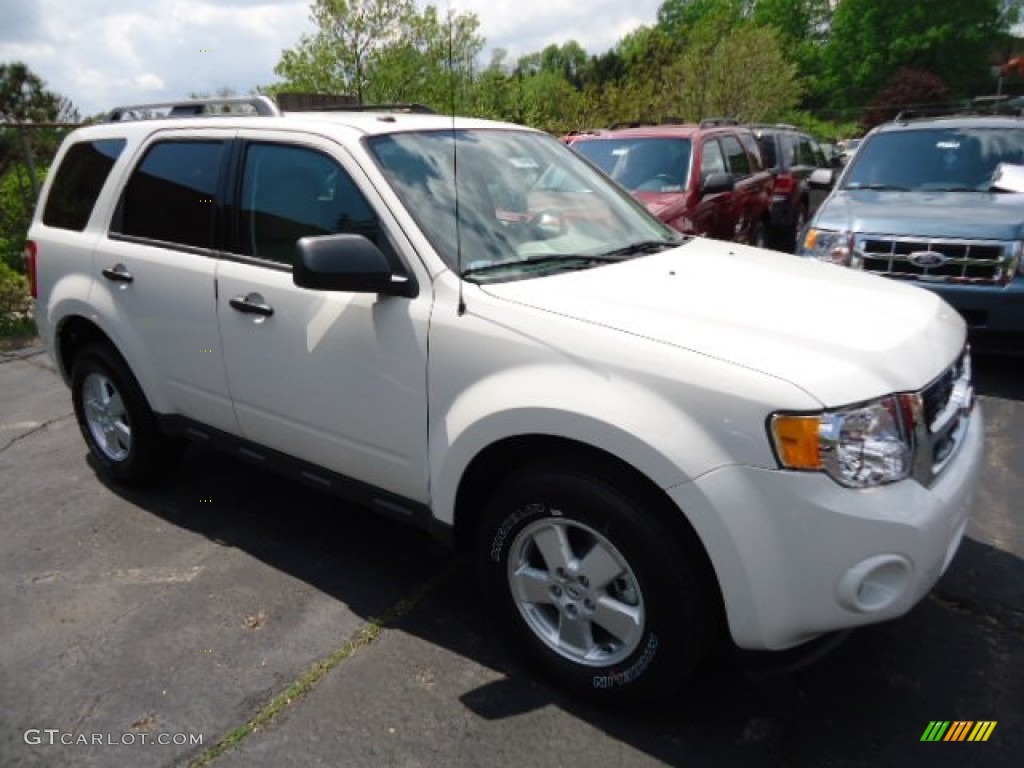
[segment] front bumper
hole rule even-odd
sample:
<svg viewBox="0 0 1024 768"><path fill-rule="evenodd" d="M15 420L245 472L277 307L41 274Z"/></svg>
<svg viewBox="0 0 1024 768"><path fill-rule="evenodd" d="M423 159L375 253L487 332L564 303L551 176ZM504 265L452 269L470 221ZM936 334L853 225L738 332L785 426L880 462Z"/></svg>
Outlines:
<svg viewBox="0 0 1024 768"><path fill-rule="evenodd" d="M964 532L983 460L983 414L976 405L958 452L929 488L912 479L861 491L843 488L824 475L736 466L722 468L667 491L693 524L711 558L722 592L729 626L735 645L748 650L782 650L806 642L824 633L874 623L903 615L927 594L951 562Z"/></svg>
<svg viewBox="0 0 1024 768"><path fill-rule="evenodd" d="M962 315L972 333L1012 334L1024 337L1024 277L1019 276L1006 285L972 285L919 281L913 284L937 293Z"/></svg>

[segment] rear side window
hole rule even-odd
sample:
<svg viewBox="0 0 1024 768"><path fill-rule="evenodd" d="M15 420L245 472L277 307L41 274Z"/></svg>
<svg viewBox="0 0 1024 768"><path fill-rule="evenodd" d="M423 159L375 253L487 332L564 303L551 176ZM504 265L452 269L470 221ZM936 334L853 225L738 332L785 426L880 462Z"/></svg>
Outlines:
<svg viewBox="0 0 1024 768"><path fill-rule="evenodd" d="M112 231L124 235L195 247L213 248L216 190L225 141L170 141L153 145L134 172L124 191Z"/></svg>
<svg viewBox="0 0 1024 768"><path fill-rule="evenodd" d="M775 136L771 134L766 134L758 137L757 141L765 167L774 167L777 163L775 141ZM784 137L779 140L784 143Z"/></svg>
<svg viewBox="0 0 1024 768"><path fill-rule="evenodd" d="M105 139L77 143L70 147L57 171L44 208L43 221L46 225L59 228L80 231L84 229L105 181L126 143L124 139Z"/></svg>

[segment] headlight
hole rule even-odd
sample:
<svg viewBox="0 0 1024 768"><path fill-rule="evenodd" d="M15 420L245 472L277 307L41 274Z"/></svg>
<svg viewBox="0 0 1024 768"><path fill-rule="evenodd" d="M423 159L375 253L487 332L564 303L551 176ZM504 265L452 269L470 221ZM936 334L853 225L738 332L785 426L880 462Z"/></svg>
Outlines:
<svg viewBox="0 0 1024 768"><path fill-rule="evenodd" d="M852 235L848 232L840 232L809 227L804 234L799 250L799 255L809 258L813 258L821 261L849 266L852 252Z"/></svg>
<svg viewBox="0 0 1024 768"><path fill-rule="evenodd" d="M915 395L899 395L884 398L867 404L810 415L775 414L770 421L771 437L782 467L790 469L823 471L841 485L852 488L867 488L894 482L906 478L912 470L914 450L913 436L913 416Z"/></svg>

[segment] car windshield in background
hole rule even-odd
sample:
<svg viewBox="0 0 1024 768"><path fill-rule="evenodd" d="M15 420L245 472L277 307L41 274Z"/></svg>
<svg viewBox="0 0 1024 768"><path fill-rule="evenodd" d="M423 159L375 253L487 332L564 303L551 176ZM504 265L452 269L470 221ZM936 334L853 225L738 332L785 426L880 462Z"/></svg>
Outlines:
<svg viewBox="0 0 1024 768"><path fill-rule="evenodd" d="M945 129L899 130L876 134L860 146L841 185L845 189L857 189L943 191L988 191L997 166L1001 163L1024 165L1024 128L949 128Z"/></svg>
<svg viewBox="0 0 1024 768"><path fill-rule="evenodd" d="M690 167L691 143L688 139L668 138L632 138L578 140L572 147L607 173L621 185L632 192L681 192L686 189Z"/></svg>
<svg viewBox="0 0 1024 768"><path fill-rule="evenodd" d="M606 262L610 253L637 255L651 250L650 243L674 245L680 237L647 213L645 209L557 140L536 132L487 129L395 133L365 139L382 172L449 268L476 279L494 281L551 273L560 269L575 269Z"/></svg>

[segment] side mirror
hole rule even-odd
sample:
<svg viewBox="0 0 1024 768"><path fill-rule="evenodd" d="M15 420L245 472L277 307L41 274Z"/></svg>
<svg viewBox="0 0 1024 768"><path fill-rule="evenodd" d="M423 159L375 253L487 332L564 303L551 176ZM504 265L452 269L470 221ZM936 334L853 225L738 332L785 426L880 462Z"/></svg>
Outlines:
<svg viewBox="0 0 1024 768"><path fill-rule="evenodd" d="M310 289L409 296L414 289L414 284L403 276L395 275L387 258L377 246L364 236L351 234L336 234L316 237L302 237L296 244L296 259L293 269L293 283L298 286Z"/></svg>
<svg viewBox="0 0 1024 768"><path fill-rule="evenodd" d="M831 188L834 184L836 177L836 172L832 169L824 168L820 168L813 171L808 178L809 184L814 188Z"/></svg>
<svg viewBox="0 0 1024 768"><path fill-rule="evenodd" d="M726 192L733 190L735 186L735 180L731 173L714 172L706 175L702 181L701 190L701 194L704 195Z"/></svg>

